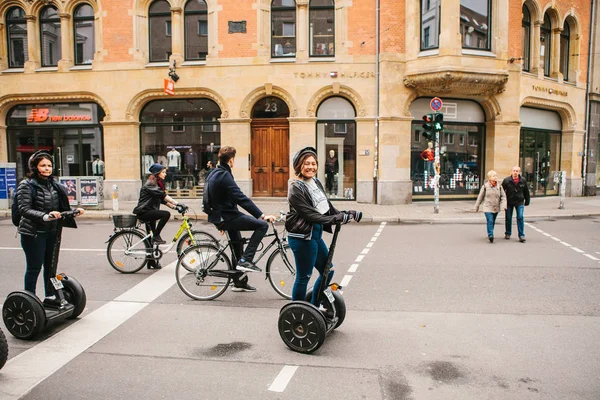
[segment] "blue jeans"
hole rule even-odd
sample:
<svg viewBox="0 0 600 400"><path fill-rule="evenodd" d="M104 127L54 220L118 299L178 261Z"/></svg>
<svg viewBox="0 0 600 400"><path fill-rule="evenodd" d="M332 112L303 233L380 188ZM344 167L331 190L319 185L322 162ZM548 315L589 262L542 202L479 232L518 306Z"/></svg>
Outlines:
<svg viewBox="0 0 600 400"><path fill-rule="evenodd" d="M319 224L314 224L311 239L306 240L290 237L288 235L288 241L294 255L296 267L296 276L292 292L292 300L305 300L307 289L312 273L313 267L316 268L320 275L313 288L312 298L311 302L318 306L317 301L318 291L322 280L322 276L328 256L328 249L322 238L323 227ZM327 279L328 284L331 282L334 272L331 270Z"/></svg>
<svg viewBox="0 0 600 400"><path fill-rule="evenodd" d="M519 238L525 237L524 230L524 205L519 205L515 206L508 205L505 213L506 217L505 225L506 229L505 234L511 237L512 229L512 221L513 209L516 209L516 214L518 234Z"/></svg>
<svg viewBox="0 0 600 400"><path fill-rule="evenodd" d="M24 289L34 294L36 293L36 286L38 277L43 265L43 274L45 293L47 297L55 294L54 288L49 279L56 274L56 266L52 266L52 258L57 238L57 232L50 232L48 233L39 233L35 236L25 235L21 235L21 245L25 253L26 261L26 270L24 278Z"/></svg>
<svg viewBox="0 0 600 400"><path fill-rule="evenodd" d="M484 212L486 218L487 224L487 233L488 237L493 237L494 235L494 229L495 223L498 213L486 212Z"/></svg>

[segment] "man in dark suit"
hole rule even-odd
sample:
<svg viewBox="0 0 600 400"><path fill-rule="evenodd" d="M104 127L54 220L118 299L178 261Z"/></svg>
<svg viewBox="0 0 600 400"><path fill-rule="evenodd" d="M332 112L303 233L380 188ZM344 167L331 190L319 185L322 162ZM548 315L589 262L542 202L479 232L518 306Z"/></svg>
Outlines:
<svg viewBox="0 0 600 400"><path fill-rule="evenodd" d="M261 272L260 268L252 262L257 249L268 229L268 221L274 221L276 216L266 215L244 194L236 183L232 174L236 152L236 148L229 146L223 146L219 152L219 164L209 175L205 184L205 193L212 209L208 217L208 221L214 224L219 230L228 232L231 241L236 241L232 244L237 260L236 270L243 272ZM243 274L234 276L234 291L254 291L257 289L247 284L247 278L240 279ZM254 231L246 248L242 253L243 248L242 237L240 231ZM238 210L239 205L251 215L247 215Z"/></svg>

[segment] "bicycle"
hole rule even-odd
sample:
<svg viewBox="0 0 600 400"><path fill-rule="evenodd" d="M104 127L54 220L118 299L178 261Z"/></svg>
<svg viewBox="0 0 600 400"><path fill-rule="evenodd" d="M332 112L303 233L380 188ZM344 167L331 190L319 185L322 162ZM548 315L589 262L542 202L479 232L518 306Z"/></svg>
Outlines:
<svg viewBox="0 0 600 400"><path fill-rule="evenodd" d="M150 223L139 219L134 214L124 215L113 215L114 230L107 242L107 257L111 267L121 273L130 274L140 270L151 260L157 261L161 259L164 253L168 253L176 245L177 256L181 255L185 247L205 242L218 244L218 240L212 235L206 232L198 230L192 230L192 226L187 215L188 207L183 205L178 205L177 210L183 217L181 224L178 231L173 238L170 244L160 245L153 242L153 234ZM145 225L145 233L141 228L141 224Z"/></svg>
<svg viewBox="0 0 600 400"><path fill-rule="evenodd" d="M232 240L228 237L226 244L222 245L208 242L203 242L185 249L179 258L176 267L176 279L179 287L189 297L196 300L213 300L223 294L231 283L233 275L241 273L231 266L236 265L237 261L232 246ZM259 249L260 253L255 262L256 264L275 246L268 258L265 271L267 279L275 291L285 299L290 299L296 272L291 251L284 233L279 233L271 221L273 232L264 236L275 238L265 247ZM280 212L280 216L275 222L283 222L284 214ZM231 258L225 253L230 247ZM243 237L242 242L246 243L250 240Z"/></svg>

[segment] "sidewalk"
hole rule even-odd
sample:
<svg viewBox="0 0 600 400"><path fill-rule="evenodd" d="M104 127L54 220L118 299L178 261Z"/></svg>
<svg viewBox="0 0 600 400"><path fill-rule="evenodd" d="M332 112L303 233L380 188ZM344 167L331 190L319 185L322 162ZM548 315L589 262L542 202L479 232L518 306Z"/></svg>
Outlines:
<svg viewBox="0 0 600 400"><path fill-rule="evenodd" d="M333 201L334 206L340 210L357 210L363 212L363 223L375 223L386 222L391 223L414 224L426 223L433 224L452 224L485 223L485 217L483 212L475 213L473 209L476 199L465 201L439 201L439 214L434 214L434 208L433 201L420 202L404 205L385 205L367 204L350 201ZM565 199L564 209L559 209L560 198L556 196L548 197L532 198L529 206L525 208L525 222L562 218L580 218L592 216L600 216L600 196L592 197L573 197ZM119 202L119 211L112 211L112 199L105 202L105 210L89 210L80 218L87 219L111 220L113 214L128 214L135 206L137 202ZM286 199L264 199L254 198L255 203L264 213L278 215L280 211L287 212L288 208ZM206 220L206 215L201 211L202 199L179 199L190 207L190 217ZM0 210L0 217L10 218L10 210ZM504 213L499 213L498 220L504 220ZM177 215L177 211L171 210L172 214Z"/></svg>

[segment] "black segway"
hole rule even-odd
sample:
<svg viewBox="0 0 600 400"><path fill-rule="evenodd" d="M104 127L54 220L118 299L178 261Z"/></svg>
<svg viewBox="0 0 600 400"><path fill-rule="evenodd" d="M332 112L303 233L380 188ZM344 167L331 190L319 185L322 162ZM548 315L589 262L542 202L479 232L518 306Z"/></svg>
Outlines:
<svg viewBox="0 0 600 400"><path fill-rule="evenodd" d="M62 233L62 222L66 218L72 218L80 212L78 210L62 212L58 227L57 239L53 254L52 268L56 275L50 278L56 293L56 299L50 301L46 298L43 303L37 296L27 290L15 291L9 294L4 303L2 313L4 323L9 332L17 338L27 340L34 339L36 335L50 326L67 319L74 319L82 313L86 304L86 295L84 289L78 281L62 273L56 274L57 265Z"/></svg>
<svg viewBox="0 0 600 400"><path fill-rule="evenodd" d="M317 298L317 304L327 305L324 310L311 303L312 290L307 291L306 301L294 301L285 305L280 311L278 326L279 333L283 341L291 350L302 353L311 353L321 347L327 335L342 324L346 315L346 308L344 300L339 290L341 286L336 283L327 283L332 264L334 252L341 224L337 223L335 228ZM352 217L359 223L362 214L358 212Z"/></svg>
<svg viewBox="0 0 600 400"><path fill-rule="evenodd" d="M3 332L1 328L0 331L0 369L2 369L6 362L8 358L8 343L6 337Z"/></svg>

